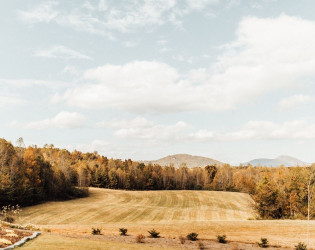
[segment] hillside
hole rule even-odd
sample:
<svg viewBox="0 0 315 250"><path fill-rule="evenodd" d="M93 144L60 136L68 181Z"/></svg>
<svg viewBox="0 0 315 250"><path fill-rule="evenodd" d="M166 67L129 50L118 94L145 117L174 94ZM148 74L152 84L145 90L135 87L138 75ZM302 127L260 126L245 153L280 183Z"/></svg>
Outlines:
<svg viewBox="0 0 315 250"><path fill-rule="evenodd" d="M49 202L35 206L25 208L21 218L23 223L30 221L36 224L92 224L100 222L105 223L144 223L148 222L153 223L182 222L206 221L213 220L245 220L252 216L252 210L249 208L253 201L248 194L232 192L199 191L130 191L90 188L90 197L62 202Z"/></svg>
<svg viewBox="0 0 315 250"><path fill-rule="evenodd" d="M160 159L156 160L148 161L144 161L144 163L148 163L150 162L153 164L158 164L162 166L166 166L172 164L176 167L178 167L182 164L185 163L188 167L192 168L193 167L204 167L208 165L220 165L225 164L221 162L210 158L198 156L194 156L187 154L176 154L174 155L170 155Z"/></svg>
<svg viewBox="0 0 315 250"><path fill-rule="evenodd" d="M309 164L305 162L300 160L293 157L287 156L280 156L274 159L262 158L252 160L243 164L244 165L246 165L250 164L254 166L265 166L274 167L278 166L283 165L287 167L292 166L304 166Z"/></svg>
<svg viewBox="0 0 315 250"><path fill-rule="evenodd" d="M267 237L271 244L293 247L298 242L305 240L304 234L306 227L306 221L300 220L247 220L254 217L252 207L253 201L248 194L233 192L201 191L130 191L90 188L91 197L61 202L51 202L24 208L17 223L32 223L42 228L43 235L33 241L28 242L22 249L130 249L139 249L139 244L135 244L135 236L141 234L148 236L148 230L153 228L161 232L161 238L157 239L146 237L145 244L141 244L141 249L200 249L197 245L187 240L184 245L179 243L178 237L195 231L208 249L222 249L222 245L216 242L216 234L226 234L229 241L226 249L259 249L255 244L262 236ZM315 222L311 220L310 235L310 243L315 245ZM128 228L128 237L120 237L118 231L122 227ZM103 235L96 236L91 234L91 228L101 228ZM245 245L241 242L252 243L252 245Z"/></svg>

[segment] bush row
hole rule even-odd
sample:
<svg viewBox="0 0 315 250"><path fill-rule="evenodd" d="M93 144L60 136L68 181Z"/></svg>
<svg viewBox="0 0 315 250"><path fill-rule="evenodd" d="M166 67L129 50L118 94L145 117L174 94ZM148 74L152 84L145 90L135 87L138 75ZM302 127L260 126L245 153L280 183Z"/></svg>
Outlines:
<svg viewBox="0 0 315 250"><path fill-rule="evenodd" d="M179 240L181 244L184 244L186 240L194 241L198 241L198 234L194 232L192 232L185 237L181 236L179 236ZM267 248L270 246L267 238L261 238L259 243L257 241L257 245L262 248ZM160 232L159 232L154 229L148 231L149 235L149 237L154 238L159 238L160 236ZM216 235L217 239L219 243L226 244L228 243L226 235ZM296 250L307 250L307 247L305 243L299 242L295 247ZM136 243L144 243L145 236L142 234L138 234L136 237ZM92 228L92 234L95 235L101 235L101 228ZM127 233L128 229L126 228L119 228L120 235L125 236L127 236ZM197 242L199 243L198 245L200 249L204 249L204 246L202 242Z"/></svg>

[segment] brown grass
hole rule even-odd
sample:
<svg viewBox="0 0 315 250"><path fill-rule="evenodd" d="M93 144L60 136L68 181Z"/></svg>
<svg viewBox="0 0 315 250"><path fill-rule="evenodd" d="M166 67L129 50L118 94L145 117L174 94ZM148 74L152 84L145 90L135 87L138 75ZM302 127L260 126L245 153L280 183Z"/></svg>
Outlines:
<svg viewBox="0 0 315 250"><path fill-rule="evenodd" d="M42 250L61 249L74 250L83 249L104 250L108 249L119 250L123 249L134 250L139 250L139 245L135 243L127 243L115 242L108 240L97 239L77 238L61 235L55 235L46 233L46 234L40 236L35 240L30 241L23 246L22 249L34 250L38 250L38 249ZM146 250L160 250L164 248L141 245L141 249Z"/></svg>
<svg viewBox="0 0 315 250"><path fill-rule="evenodd" d="M136 243L144 243L145 236L141 234L138 234L136 237Z"/></svg>
<svg viewBox="0 0 315 250"><path fill-rule="evenodd" d="M262 237L267 237L271 245L293 246L300 242L306 242L306 221L296 220L276 220L272 221L254 220L246 220L254 216L251 207L252 201L249 195L240 193L200 191L128 191L91 188L91 197L62 202L51 202L23 209L19 223L33 223L49 229L54 233L66 235L75 235L79 237L90 234L91 227L101 227L103 235L119 235L118 228L124 227L128 229L128 234L134 237L139 234L144 234L153 227L165 237L174 238L179 245L178 237L193 232L198 233L201 240L211 240L216 241L216 234L226 234L230 242L248 242L255 243ZM310 240L311 246L315 247L315 222L312 220L310 228ZM124 239L129 237L118 237Z"/></svg>
<svg viewBox="0 0 315 250"><path fill-rule="evenodd" d="M190 222L216 220L245 220L253 216L249 205L252 201L249 195L240 193L224 192L198 191L128 191L90 188L91 196L87 198L78 199L64 202L50 202L29 208L25 208L21 217L23 222L30 221L36 224L84 224L107 223L156 223L167 224L177 222Z"/></svg>

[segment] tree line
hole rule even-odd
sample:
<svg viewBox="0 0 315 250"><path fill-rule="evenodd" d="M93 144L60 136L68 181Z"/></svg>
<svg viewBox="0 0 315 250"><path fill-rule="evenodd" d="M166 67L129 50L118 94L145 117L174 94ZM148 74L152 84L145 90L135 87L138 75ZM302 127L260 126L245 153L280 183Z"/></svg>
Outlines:
<svg viewBox="0 0 315 250"><path fill-rule="evenodd" d="M161 166L157 164L146 164L130 160L110 159L95 152L91 153L83 153L76 150L72 152L54 147L54 145L46 145L41 148L35 146L26 148L21 143L15 147L10 143L0 138L0 204L14 204L29 205L42 201L64 199L81 196L87 193L85 187L92 187L133 190L196 190L235 191L249 193L255 202L253 205L259 218L304 218L307 214L307 189L310 178L315 170L315 166L303 167L285 167L281 166L276 168L245 166L232 167L227 164L217 166L213 165L202 167L189 168L183 163L178 169L172 165L166 166ZM315 190L311 185L311 195ZM311 218L315 215L311 212Z"/></svg>
<svg viewBox="0 0 315 250"><path fill-rule="evenodd" d="M42 149L35 146L26 148L19 146L15 147L9 142L3 139L0 139L0 207L7 205L13 205L17 204L25 206L26 205L31 205L48 200L59 200L87 196L87 191L83 188L80 189L75 187L76 181L72 179L69 179L61 165L57 164L53 165L43 157Z"/></svg>

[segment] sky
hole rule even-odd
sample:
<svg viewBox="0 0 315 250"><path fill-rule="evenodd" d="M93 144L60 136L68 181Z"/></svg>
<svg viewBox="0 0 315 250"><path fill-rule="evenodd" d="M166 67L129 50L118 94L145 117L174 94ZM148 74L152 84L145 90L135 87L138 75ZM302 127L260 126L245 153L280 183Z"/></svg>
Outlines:
<svg viewBox="0 0 315 250"><path fill-rule="evenodd" d="M289 155L307 162L315 162L315 18L314 14L315 4L313 0L89 0L56 1L16 0L0 0L0 136L14 143L21 136L27 146L53 144L57 147L86 152L95 151L110 158L141 160L154 160L169 155L183 153L208 157L234 165L261 157L274 158L280 155Z"/></svg>

